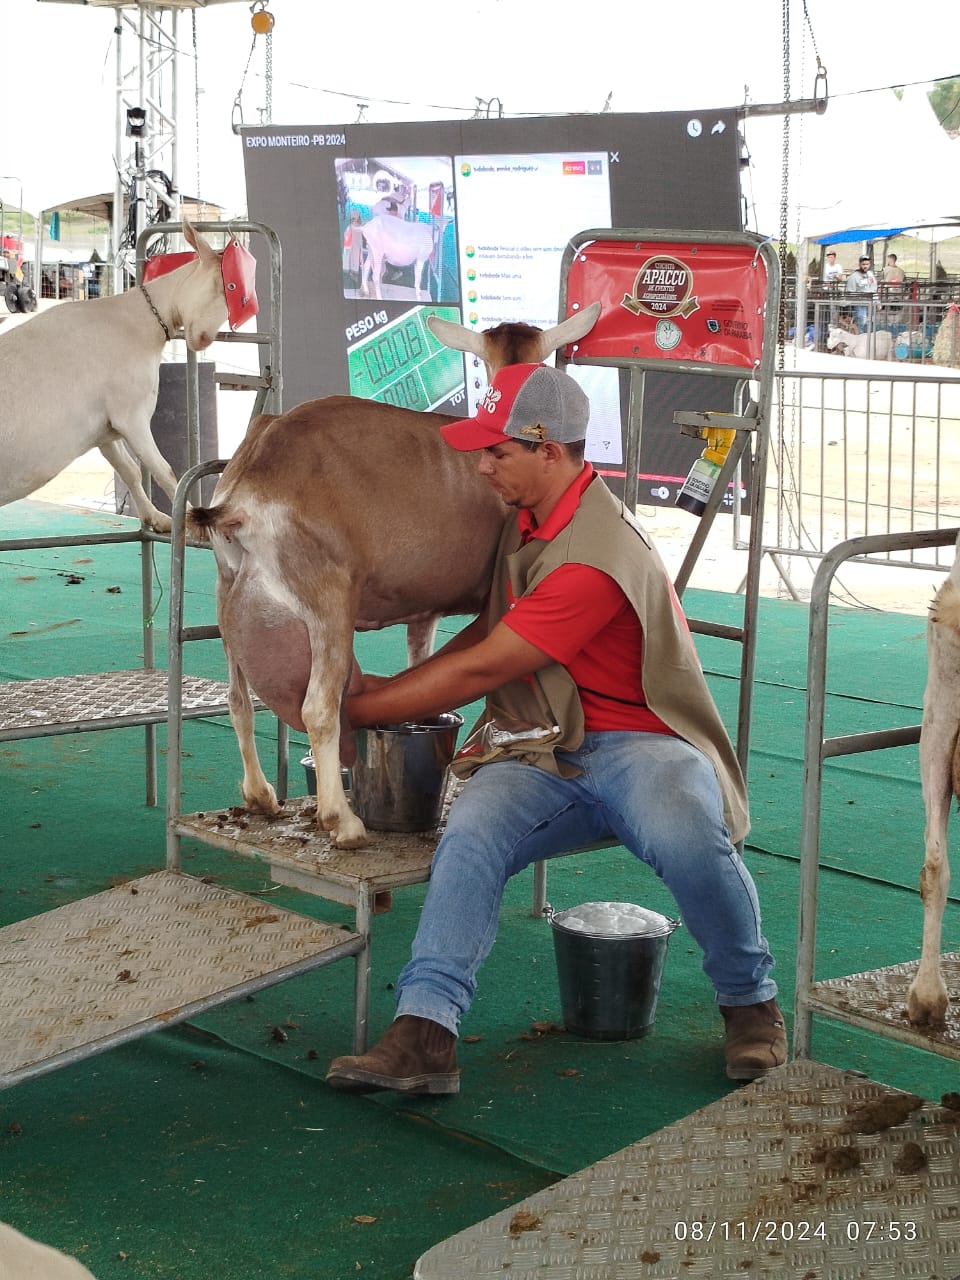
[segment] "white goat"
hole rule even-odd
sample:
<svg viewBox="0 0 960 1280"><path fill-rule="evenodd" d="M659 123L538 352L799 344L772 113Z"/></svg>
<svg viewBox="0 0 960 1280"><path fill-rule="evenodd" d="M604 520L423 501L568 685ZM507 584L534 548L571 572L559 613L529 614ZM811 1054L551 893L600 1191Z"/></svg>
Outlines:
<svg viewBox="0 0 960 1280"><path fill-rule="evenodd" d="M0 338L0 505L22 499L53 478L79 456L96 446L124 481L143 524L159 532L170 532L171 520L149 500L141 480L141 462L172 499L177 479L153 440L150 427L158 392L161 355L166 342L182 326L187 345L197 352L211 345L227 318L220 254L185 222L184 235L199 257L141 287L116 296L53 307L34 316Z"/></svg>
<svg viewBox="0 0 960 1280"><path fill-rule="evenodd" d="M885 360L891 358L893 339L891 333L886 330L875 330L872 334L868 333L854 334L843 328L830 327L826 344L828 351L851 357Z"/></svg>
<svg viewBox="0 0 960 1280"><path fill-rule="evenodd" d="M383 268L386 263L402 268L414 265L414 289L417 300L430 301L429 289L422 288L424 269L433 250L433 231L428 223L407 221L391 213L380 213L361 226L361 233L368 250L362 274L361 292L380 300Z"/></svg>
<svg viewBox="0 0 960 1280"><path fill-rule="evenodd" d="M954 564L930 607L927 625L928 673L924 699L919 753L922 789L925 811L925 858L919 881L924 913L921 960L915 977L909 988L907 1006L909 1021L915 1025L943 1026L949 999L940 964L942 922L950 879L947 852L947 831L952 795L960 796L960 758L957 751L960 734L960 538Z"/></svg>
<svg viewBox="0 0 960 1280"><path fill-rule="evenodd" d="M4 1223L0 1223L0 1277L11 1280L94 1280L92 1273L77 1260L49 1246L36 1242Z"/></svg>

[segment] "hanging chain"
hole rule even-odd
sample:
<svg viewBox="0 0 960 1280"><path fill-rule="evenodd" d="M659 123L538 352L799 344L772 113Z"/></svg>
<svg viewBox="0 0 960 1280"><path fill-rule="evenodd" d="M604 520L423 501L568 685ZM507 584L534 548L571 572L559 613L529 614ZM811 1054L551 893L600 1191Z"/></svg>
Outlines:
<svg viewBox="0 0 960 1280"><path fill-rule="evenodd" d="M234 133L239 133L239 127L243 125L242 100L243 91L256 45L256 34L255 34L249 51L247 61L243 73L240 86L238 90L233 104L231 125Z"/></svg>
<svg viewBox="0 0 960 1280"><path fill-rule="evenodd" d="M200 139L199 84L199 65L197 39L197 12L194 8L191 13L192 31L192 45L194 65L194 104L195 126L196 196L199 202L201 198Z"/></svg>
<svg viewBox="0 0 960 1280"><path fill-rule="evenodd" d="M785 108L782 126L781 179L779 215L779 258L781 285L777 319L777 368L781 376L775 379L776 387L778 432L777 451L777 466L780 496L777 506L777 544L783 546L782 533L785 464L784 451L784 398L785 380L782 375L785 367L786 247L788 223L790 114ZM783 96L785 107L790 98L790 47L789 0L782 0L783 29L782 34L783 78Z"/></svg>
<svg viewBox="0 0 960 1280"><path fill-rule="evenodd" d="M781 302L778 314L777 341L778 350L777 354L778 368L783 371L786 332L785 313L786 271L789 198L790 120L790 113L785 109L783 115L782 138L779 249L781 284ZM785 108L790 101L790 29L789 10L790 0L782 0L783 28L783 98Z"/></svg>
<svg viewBox="0 0 960 1280"><path fill-rule="evenodd" d="M825 74L826 69L824 68L820 58L815 36L807 7L806 0L803 0L803 10L805 19L817 65L818 74Z"/></svg>
<svg viewBox="0 0 960 1280"><path fill-rule="evenodd" d="M272 124L273 61L272 56L272 29L266 33L265 42L265 124Z"/></svg>

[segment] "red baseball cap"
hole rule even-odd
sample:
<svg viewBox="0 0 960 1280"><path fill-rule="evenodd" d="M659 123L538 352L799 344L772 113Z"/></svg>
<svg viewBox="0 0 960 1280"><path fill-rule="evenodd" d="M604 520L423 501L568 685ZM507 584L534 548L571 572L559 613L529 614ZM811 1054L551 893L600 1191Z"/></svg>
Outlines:
<svg viewBox="0 0 960 1280"><path fill-rule="evenodd" d="M541 364L518 364L505 367L497 372L479 405L476 417L462 420L441 427L441 434L449 445L459 451L474 451L517 440L540 442L551 440L561 443L571 443L585 439L589 414L589 401L582 389L570 376L552 367Z"/></svg>

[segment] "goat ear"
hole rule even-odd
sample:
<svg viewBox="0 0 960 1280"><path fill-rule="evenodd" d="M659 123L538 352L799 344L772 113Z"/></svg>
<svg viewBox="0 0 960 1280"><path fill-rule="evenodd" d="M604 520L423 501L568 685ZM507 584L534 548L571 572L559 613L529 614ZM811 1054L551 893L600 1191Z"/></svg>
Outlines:
<svg viewBox="0 0 960 1280"><path fill-rule="evenodd" d="M443 345L451 349L472 353L484 360L486 355L483 334L477 333L459 324L434 315L428 315L426 322L431 331Z"/></svg>
<svg viewBox="0 0 960 1280"><path fill-rule="evenodd" d="M543 332L540 339L541 350L540 357L542 362L551 354L563 346L573 342L582 337L592 329L601 312L601 303L595 302L552 328Z"/></svg>
<svg viewBox="0 0 960 1280"><path fill-rule="evenodd" d="M183 218L183 234L186 241L204 260L209 258L216 257L216 252L188 220Z"/></svg>

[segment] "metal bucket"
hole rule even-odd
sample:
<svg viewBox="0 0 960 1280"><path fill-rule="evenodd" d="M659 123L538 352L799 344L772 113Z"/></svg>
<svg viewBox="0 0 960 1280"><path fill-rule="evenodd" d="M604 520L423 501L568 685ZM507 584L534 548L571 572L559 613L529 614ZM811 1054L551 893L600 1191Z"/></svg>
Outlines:
<svg viewBox="0 0 960 1280"><path fill-rule="evenodd" d="M353 809L367 826L374 830L409 832L433 830L438 826L442 815L445 775L456 749L458 733L463 724L463 717L451 711L420 722L362 728L356 731L357 756L351 770Z"/></svg>
<svg viewBox="0 0 960 1280"><path fill-rule="evenodd" d="M564 1025L573 1034L596 1040L621 1040L645 1037L653 1028L669 938L680 922L633 903L586 903L555 914L549 903L543 910L552 928Z"/></svg>
<svg viewBox="0 0 960 1280"><path fill-rule="evenodd" d="M304 769L308 794L312 796L316 796L316 771L312 751L308 751L307 755L300 762ZM340 772L342 785L345 792L351 792L351 774L348 768L341 766Z"/></svg>

